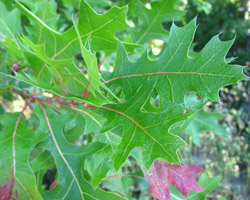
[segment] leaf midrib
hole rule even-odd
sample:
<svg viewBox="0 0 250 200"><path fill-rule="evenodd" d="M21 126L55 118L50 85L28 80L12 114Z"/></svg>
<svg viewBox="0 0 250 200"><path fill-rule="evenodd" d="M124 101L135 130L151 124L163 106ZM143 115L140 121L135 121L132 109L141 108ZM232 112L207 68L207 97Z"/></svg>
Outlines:
<svg viewBox="0 0 250 200"><path fill-rule="evenodd" d="M84 197L83 197L81 188L79 183L73 170L69 164L67 160L64 156L56 140L53 130L51 126L45 110L43 106L42 105L41 103L40 105L43 111L47 125L51 134L53 140L57 150L60 156L69 170L72 176L78 187L79 191L81 195L81 199L84 200Z"/></svg>
<svg viewBox="0 0 250 200"><path fill-rule="evenodd" d="M145 130L145 128L138 123L132 118L124 113L107 107L100 107L102 108L116 113L121 115L125 117L135 124L138 127L148 136L153 140L153 142L157 143L163 150L163 151L169 155L169 157L171 157L174 161L178 163L178 160L177 160L166 150L162 144L149 133Z"/></svg>
<svg viewBox="0 0 250 200"><path fill-rule="evenodd" d="M182 75L193 75L206 76L210 76L227 77L238 77L237 75L225 74L218 74L208 73L192 72L153 72L151 73L137 74L133 74L127 75L116 77L115 78L102 82L105 84L110 82L113 81L120 79L132 77L143 76L157 75L161 74L165 74Z"/></svg>

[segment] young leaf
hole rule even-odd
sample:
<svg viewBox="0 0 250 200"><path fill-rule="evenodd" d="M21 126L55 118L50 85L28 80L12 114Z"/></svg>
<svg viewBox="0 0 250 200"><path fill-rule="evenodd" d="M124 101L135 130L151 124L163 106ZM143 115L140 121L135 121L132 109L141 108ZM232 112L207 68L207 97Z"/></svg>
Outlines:
<svg viewBox="0 0 250 200"><path fill-rule="evenodd" d="M180 192L186 197L188 197L189 190L190 191L201 192L205 191L204 190L201 186L197 184L196 180L196 176L199 172L203 171L203 169L195 165L189 165L180 164L182 165L170 164L166 162L162 164L157 161L155 161L155 162L150 170L145 175L148 185L149 189L151 193L154 198L158 198L160 200L171 200L169 188L171 184L175 185Z"/></svg>
<svg viewBox="0 0 250 200"><path fill-rule="evenodd" d="M218 123L218 120L221 120L223 117L223 115L219 113L206 112L203 110L203 106L207 103L206 102L202 102L202 100L198 100L196 96L194 95L189 95L185 97L185 104L187 107L191 107L193 109L197 110L198 112L193 115L189 118L183 122L178 123L173 125L170 130L171 133L176 134L180 134L180 133L185 131L191 136L193 141L196 145L200 146L200 133L201 131L208 130L213 132L218 135L228 136L231 134L225 129L227 128L223 126Z"/></svg>
<svg viewBox="0 0 250 200"><path fill-rule="evenodd" d="M46 63L47 68L51 70L52 74L58 78L56 83L60 88L71 92L71 94L80 95L84 96L85 98L89 96L90 92L92 95L90 96L102 96L100 89L100 85L108 91L110 90L100 81L101 78L97 66L97 60L94 54L86 50L83 46L80 41L83 57L87 64L89 79L86 77L74 63L73 58L71 59L55 60L51 59L45 54L44 49L44 45L34 45L31 41L24 37L23 38L23 42L28 45L34 51L34 55Z"/></svg>
<svg viewBox="0 0 250 200"><path fill-rule="evenodd" d="M188 198L185 197L172 185L170 187L171 196L172 200L206 200L206 196L210 193L217 187L219 182L221 178L220 176L214 177L208 177L205 172L203 172L198 181L198 184L205 190L202 192L196 192L190 191L189 194Z"/></svg>
<svg viewBox="0 0 250 200"><path fill-rule="evenodd" d="M87 66L89 78L87 87L86 88L85 95L87 98L89 90L90 91L96 91L99 93L101 93L99 86L103 88L110 93L113 97L118 98L109 90L110 89L106 86L100 81L101 77L99 73L97 64L97 60L96 56L92 53L89 44L90 41L88 39L86 42L86 46L84 46L79 32L75 24L74 23L75 28L79 41L81 49L81 53L84 60Z"/></svg>
<svg viewBox="0 0 250 200"><path fill-rule="evenodd" d="M227 128L219 124L218 123L218 119L219 121L222 117L223 119L223 115L219 113L212 113L206 112L202 110L203 111L198 112L195 117L193 121L189 124L186 130L186 131L192 138L194 143L200 146L200 136L199 136L201 131L206 130L212 131L214 133L218 135L227 136L231 135L230 134L226 129Z"/></svg>

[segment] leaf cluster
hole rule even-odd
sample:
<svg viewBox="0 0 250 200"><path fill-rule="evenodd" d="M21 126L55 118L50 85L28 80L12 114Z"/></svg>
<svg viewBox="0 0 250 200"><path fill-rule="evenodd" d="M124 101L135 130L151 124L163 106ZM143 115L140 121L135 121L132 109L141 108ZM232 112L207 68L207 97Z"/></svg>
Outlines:
<svg viewBox="0 0 250 200"><path fill-rule="evenodd" d="M242 73L243 66L230 64L231 59L226 59L226 55L234 40L223 42L217 36L213 37L200 52L194 52L191 47L197 26L195 18L186 25L180 28L173 23L169 32L162 28L162 23L180 19L184 12L178 8L179 0L152 1L149 8L139 0L129 6L119 7L115 6L102 14L98 14L90 5L97 5L103 1L92 2L80 1L78 16L72 15L72 28L65 22L65 26L57 11L58 7L56 1L41 0L37 1L16 0L14 4L0 2L1 51L0 56L3 61L0 65L1 73L0 91L4 102L8 99L14 100L18 94L25 103L20 113L10 113L5 109L1 110L0 121L1 126L0 135L0 194L6 198L11 196L18 199L108 199L132 199L132 195L127 189L133 179L142 179L141 184L146 184L143 173L147 176L152 165L163 159L170 166L181 165L181 158L178 150L186 143L178 134L185 130L192 136L195 143L200 145L199 134L201 130L212 130L221 135L228 135L227 131L217 121L223 117L217 113L206 113L202 107L209 101L219 101L219 89L227 85L234 84L247 77ZM194 199L205 199L206 195L216 186L219 178L215 178L212 187L209 183L211 178L203 174L198 181L205 190L198 189ZM161 54L153 56L150 48L146 48L142 45L149 45L157 40L162 40ZM45 187L44 178L50 169L56 169L56 177ZM133 165L133 160L137 161L138 170L136 175L124 172L125 167ZM169 188L174 197L179 195L177 190ZM65 0L63 5L67 7L71 2ZM128 20L134 27L128 25L126 18L129 10ZM65 13L64 17L69 21L69 13ZM195 181L189 184L198 187ZM197 173L192 173L194 180ZM187 196L187 191L183 194Z"/></svg>

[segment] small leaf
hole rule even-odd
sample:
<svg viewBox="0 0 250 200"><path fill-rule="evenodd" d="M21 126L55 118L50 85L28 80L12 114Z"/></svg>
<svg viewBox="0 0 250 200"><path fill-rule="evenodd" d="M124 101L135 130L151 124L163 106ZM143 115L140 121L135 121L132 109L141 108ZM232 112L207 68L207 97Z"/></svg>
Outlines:
<svg viewBox="0 0 250 200"><path fill-rule="evenodd" d="M10 200L12 196L13 192L14 182L14 178L12 178L12 180L7 183L6 184L2 186L0 184L0 200Z"/></svg>
<svg viewBox="0 0 250 200"><path fill-rule="evenodd" d="M201 187L205 189L205 191L200 193L190 192L189 199L190 200L205 200L207 195L213 191L218 185L219 182L221 178L220 176L214 177L208 177L204 171L198 181L199 185L201 185Z"/></svg>
<svg viewBox="0 0 250 200"><path fill-rule="evenodd" d="M91 177L91 182L93 187L96 188L99 184L101 181L106 175L109 170L113 169L113 165L110 155L112 155L112 149L110 145L109 145L104 148L90 157L91 158L88 158L85 164L85 169L87 170Z"/></svg>
<svg viewBox="0 0 250 200"><path fill-rule="evenodd" d="M160 200L171 200L169 188L171 184L175 185L180 192L186 197L188 197L188 192L191 191L199 192L203 192L204 190L196 181L196 176L199 172L203 171L203 169L195 165L188 165L180 164L182 165L170 164L166 162L162 164L157 161L155 161L155 162L150 170L145 175L148 185L149 189L151 193L154 198L158 198Z"/></svg>
<svg viewBox="0 0 250 200"><path fill-rule="evenodd" d="M225 129L227 128L223 126L218 123L218 119L219 120L223 118L223 115L219 113L212 113L206 112L202 110L203 111L198 112L195 117L193 121L189 124L186 130L188 134L192 137L193 141L196 145L200 146L200 132L206 130L212 131L214 133L218 135L224 136L228 136L231 134Z"/></svg>
<svg viewBox="0 0 250 200"><path fill-rule="evenodd" d="M196 192L190 191L189 196L188 198L184 197L177 188L172 185L170 187L171 196L172 200L206 200L206 196L210 193L217 187L219 182L221 178L220 176L212 177L208 177L205 172L203 172L200 177L198 181L198 184L205 190L202 192Z"/></svg>

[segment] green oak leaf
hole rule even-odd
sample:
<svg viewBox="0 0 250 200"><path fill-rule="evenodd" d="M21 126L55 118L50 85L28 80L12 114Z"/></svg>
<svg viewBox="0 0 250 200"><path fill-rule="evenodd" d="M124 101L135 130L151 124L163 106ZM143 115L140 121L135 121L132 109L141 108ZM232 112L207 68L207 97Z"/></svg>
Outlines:
<svg viewBox="0 0 250 200"><path fill-rule="evenodd" d="M132 38L135 43L143 44L151 40L156 39L162 40L166 42L168 41L168 38L169 32L163 28L163 22L172 22L174 19L177 20L184 14L184 12L178 9L178 10L174 7L177 7L178 1L174 0L167 0L155 1L150 4L152 8L147 8L144 3L143 4L141 0L130 0L132 5L134 5L133 9L130 5L130 9L134 10L134 15L139 18L141 25L142 26L138 28L140 24L134 28L129 28L129 33L131 34Z"/></svg>
<svg viewBox="0 0 250 200"><path fill-rule="evenodd" d="M80 43L81 51L82 56L86 64L88 71L89 80L88 83L86 90L89 91L96 91L99 93L101 93L99 86L103 88L110 93L113 97L117 98L110 90L107 86L100 81L101 79L101 77L98 71L97 60L96 56L92 53L90 49L90 44L88 39L86 42L86 47L84 46L79 32L76 26L75 24L75 26L76 32Z"/></svg>
<svg viewBox="0 0 250 200"><path fill-rule="evenodd" d="M6 8L4 3L0 1L0 38L1 42L4 46L7 49L8 53L11 57L7 57L3 60L6 62L7 60L10 66L11 65L15 62L19 61L21 63L26 62L23 60L25 60L22 49L20 40L19 39L19 35L22 30L21 21L21 15L19 10L15 8L10 11ZM16 19L14 20L9 20L11 19Z"/></svg>
<svg viewBox="0 0 250 200"><path fill-rule="evenodd" d="M227 128L223 126L218 123L218 121L224 117L222 114L218 113L212 113L206 112L202 110L203 111L198 112L192 121L187 127L185 131L191 136L194 143L199 146L201 145L200 142L200 136L199 136L201 131L207 130L211 131L217 135L225 136L229 136L231 134L225 129Z"/></svg>
<svg viewBox="0 0 250 200"><path fill-rule="evenodd" d="M21 23L21 16L19 11L17 10L19 9L13 9L12 11L8 11L3 2L0 2L0 28L1 32L0 37L1 40L4 40L5 37L8 37L14 41L16 45L19 45L19 43L17 40L18 33L22 30ZM15 20L9 20L11 19L17 19Z"/></svg>
<svg viewBox="0 0 250 200"><path fill-rule="evenodd" d="M100 81L101 77L98 71L97 64L96 56L89 51L85 49L85 48L81 43L81 46L83 57L87 65L89 72L89 79L85 76L83 72L75 65L73 59L69 58L70 59L56 60L51 59L44 53L44 45L36 45L31 42L27 37L23 37L23 42L29 45L29 46L34 52L35 57L34 59L38 58L47 63L47 67L56 78L56 80L51 80L63 90L70 91L71 94L84 96L87 91L91 93L91 96L99 96L100 98L104 98L100 90L100 86L109 92L109 93L114 94Z"/></svg>
<svg viewBox="0 0 250 200"><path fill-rule="evenodd" d="M200 97L210 99L214 101L219 101L219 97L218 92L220 88L226 85L234 84L246 78L242 71L244 67L237 65L230 65L225 62L225 57L234 40L225 42L220 41L218 36L213 37L198 55L194 57L188 57L189 48L192 43L196 27L196 18L184 27L180 28L173 24L170 31L169 41L166 47L164 47L163 52L158 59L153 61L149 59L146 51L143 56L135 62L130 62L122 45L119 45L117 58L116 67L109 80L104 83L122 88L126 98L128 99L144 84L150 81L151 85L155 85L155 88L159 94L161 111L166 111L179 104L183 104L185 93L192 91L196 92ZM152 76L151 80L148 79Z"/></svg>
<svg viewBox="0 0 250 200"><path fill-rule="evenodd" d="M220 176L212 177L208 177L205 172L203 172L198 181L198 183L204 190L204 191L199 193L191 191L189 193L188 198L184 197L173 185L170 186L171 198L173 200L206 200L206 196L210 193L217 187L219 182L221 178Z"/></svg>
<svg viewBox="0 0 250 200"><path fill-rule="evenodd" d="M82 40L84 44L88 37L91 37L91 46L93 51L99 50L103 50L109 52L115 51L117 44L117 40L114 36L114 33L119 30L123 30L129 27L126 23L125 18L127 11L127 7L120 8L116 7L111 8L109 11L102 15L97 14L89 5L88 3L82 0L80 4L80 9L79 13L78 26L79 31ZM74 26L65 32L61 33L56 31L50 27L41 19L16 0L17 6L22 12L35 22L36 22L36 26L40 26L43 27L43 33L41 34L46 34L45 46L46 53L49 57L53 59L57 58L70 58L74 56L77 51L79 53L80 47L77 35ZM129 44L125 44L128 50L132 50L139 45Z"/></svg>
<svg viewBox="0 0 250 200"><path fill-rule="evenodd" d="M58 174L58 180L56 186L50 191L42 195L44 199L84 199L117 200L121 200L125 199L114 194L98 189L94 190L84 177L82 173L84 161L86 158L102 149L105 145L99 142L93 142L89 144L82 146L78 146L68 143L64 136L64 128L65 124L71 120L74 116L74 114L62 115L62 116L50 113L49 118L46 110L39 110L37 109L35 113L40 119L46 120L46 124L49 130L50 138L50 142L48 141L45 143L44 148L51 151L52 156L54 157L57 168ZM46 130L46 127L41 128ZM57 118L60 117L60 120Z"/></svg>
<svg viewBox="0 0 250 200"><path fill-rule="evenodd" d="M7 75L8 77L16 79L24 82L36 87L38 87L56 96L59 96L64 98L65 99L66 99L83 102L84 103L94 104L95 105L100 106L104 104L109 102L109 101L102 98L97 98L90 94L87 99L85 97L72 94L67 94L60 90L57 86L48 84L47 82L42 81L35 79L31 76L27 74L25 76L19 73L15 73L15 76L9 75ZM2 73L0 72L0 74L4 74ZM5 73L4 75L6 75ZM71 102L72 104L72 101Z"/></svg>
<svg viewBox="0 0 250 200"><path fill-rule="evenodd" d="M184 112L185 109L181 107L177 107L164 113L151 113L143 112L142 108L152 91L155 85L151 85L151 79L156 77L148 77L148 81L144 85L139 88L135 94L133 94L131 99L125 103L116 105L108 105L105 107L104 116L108 119L102 129L103 132L114 128L118 126L123 126L123 135L122 140L118 147L115 150L113 158L115 168L119 169L126 160L132 150L136 147L142 147L143 163L148 170L156 158L162 158L172 163L179 163L179 157L178 159L177 149L185 144L183 140L177 136L173 135L168 132L169 127L178 122L186 119L195 112L187 110L189 111Z"/></svg>
<svg viewBox="0 0 250 200"><path fill-rule="evenodd" d="M97 187L100 183L106 176L108 172L114 172L114 166L111 155L113 154L114 150L118 145L121 141L122 140L118 136L111 132L107 132L104 134L95 134L96 137L98 141L108 144L107 146L96 153L94 154L86 160L85 165L85 169L87 170L91 177L91 181L93 188Z"/></svg>
<svg viewBox="0 0 250 200"><path fill-rule="evenodd" d="M113 154L111 145L107 145L107 146L88 158L85 164L85 169L87 170L91 177L91 183L94 188L96 188L102 180L104 178L105 178L107 173L112 169L113 169L113 163L110 156L111 155Z"/></svg>
<svg viewBox="0 0 250 200"><path fill-rule="evenodd" d="M231 135L230 134L226 129L227 128L223 126L218 123L218 121L222 119L223 115L219 113L211 112L207 112L203 110L203 107L206 103L206 101L198 100L196 96L193 94L185 96L185 103L186 107L190 107L193 109L199 111L186 120L182 122L174 124L171 128L170 132L174 134L180 134L180 133L185 131L186 132L191 136L193 141L196 145L200 146L200 132L206 130L212 131L213 132L218 135L227 136Z"/></svg>
<svg viewBox="0 0 250 200"><path fill-rule="evenodd" d="M8 114L0 115L0 122L3 128L0 132L0 178L0 184L1 186L9 182L12 178L13 162L15 162L15 166L14 187L13 191L18 191L18 198L22 199L33 200L42 200L42 198L38 191L36 187L36 180L29 161L30 154L35 145L49 136L44 133L39 133L29 129L27 125L26 121L22 120L18 124L15 136L13 136L19 114L18 112L14 114Z"/></svg>
<svg viewBox="0 0 250 200"><path fill-rule="evenodd" d="M56 30L58 25L59 16L57 13L57 6L55 1L54 0L50 1L46 0L20 0L21 3L25 5L40 19L47 25L52 28ZM36 26L36 24L31 20L30 19L31 25L26 27L26 31L27 31L29 35L36 44L40 44L46 41L46 34L43 34L44 30L44 26Z"/></svg>
<svg viewBox="0 0 250 200"><path fill-rule="evenodd" d="M45 151L43 152L32 160L31 162L32 170L35 172L43 169L47 169L52 168L55 164L54 159L50 153L49 151Z"/></svg>
<svg viewBox="0 0 250 200"><path fill-rule="evenodd" d="M111 93L115 97L111 91L100 81L101 78L97 68L97 58L81 44L87 40L87 36L92 38L93 41L97 41L100 47L101 42L97 39L92 37L98 37L94 34L100 34L103 36L103 31L107 34L107 38L104 40L108 40L108 35L113 37L115 45L116 47L116 40L113 35L116 30L123 27L117 25L115 22L118 20L117 24L122 24L122 19L126 13L124 9L120 9L115 7L109 11L110 12L102 16L103 19L98 19L101 23L107 24L101 28L96 28L95 32L90 22L86 24L86 20L81 20L82 14L85 18L90 16L92 21L95 15L96 15L86 2L82 1L80 9L79 20L78 26L79 30L74 27L65 33L58 33L52 29L39 18L17 1L18 7L28 15L33 17L36 21L40 22L41 29L38 35L46 34L46 38L42 40L43 44L40 45L40 38L38 43L38 46L27 38L23 36L23 42L31 48L34 52L33 54L30 52L26 53L30 64L34 71L35 77L36 75L39 80L42 74L42 76L48 77L48 73L43 73L44 68L49 69L51 75L56 76L57 80L56 82L59 87L66 86L67 90L76 95L80 95L89 91L95 96L95 92L102 96L100 86ZM73 57L79 48L79 45L84 59L87 65L89 81L85 76L75 65L73 62ZM59 60L55 58L59 55L58 52L62 53L64 57ZM117 16L114 14L119 13L118 10L122 12ZM70 39L69 43L63 43ZM69 52L63 51L69 49ZM72 44L72 47L67 47ZM90 43L94 46L93 42ZM80 39L80 45L78 44ZM105 30L106 28L110 31ZM110 22L112 27L110 27ZM86 29L87 27L91 29Z"/></svg>

